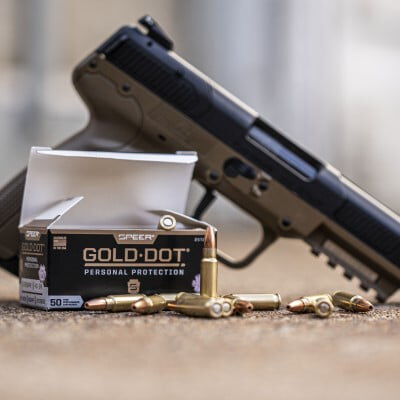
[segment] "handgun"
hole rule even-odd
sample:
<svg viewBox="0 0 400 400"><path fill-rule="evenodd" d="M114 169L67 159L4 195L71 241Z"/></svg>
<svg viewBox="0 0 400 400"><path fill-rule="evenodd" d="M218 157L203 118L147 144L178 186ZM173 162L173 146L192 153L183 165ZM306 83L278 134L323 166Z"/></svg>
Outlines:
<svg viewBox="0 0 400 400"><path fill-rule="evenodd" d="M193 177L206 189L194 213L194 217L201 218L219 192L261 223L263 235L256 247L242 259L236 260L221 252L217 255L221 262L233 268L241 268L248 265L279 237L303 239L309 246L314 255L325 254L330 266L342 265L346 278L358 277L362 290L375 289L378 301L383 302L400 287L400 220L398 216L362 190L330 165L318 159L277 130L256 112L177 55L173 50L173 41L152 17L147 15L140 19L138 27L125 26L120 29L80 63L73 72L73 83L91 113L88 126L57 147L64 149L129 152L133 151L172 152L178 150L197 151L199 158ZM18 225L25 175L25 170L0 191L0 260L5 268L16 274L18 269Z"/></svg>

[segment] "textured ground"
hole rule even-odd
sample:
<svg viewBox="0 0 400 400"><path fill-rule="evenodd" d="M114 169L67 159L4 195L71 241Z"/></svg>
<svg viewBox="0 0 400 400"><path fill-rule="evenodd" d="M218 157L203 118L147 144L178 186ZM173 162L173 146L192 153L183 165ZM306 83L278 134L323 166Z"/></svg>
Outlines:
<svg viewBox="0 0 400 400"><path fill-rule="evenodd" d="M400 361L400 315L399 294L387 305L378 307L371 313L363 315L338 312L330 319L321 320L309 315L293 315L286 311L254 313L246 317L215 320L192 319L169 312L151 316L135 316L131 313L109 314L86 312L42 312L19 307L17 301L17 281L3 272L0 277L0 399L41 399L45 398L70 399L152 399L156 398L221 399L313 399L319 397L326 399L357 399L398 398ZM344 280L338 271L328 269L321 260L314 259L302 244L283 241L277 244L252 267L242 271L233 271L221 267L220 278L221 292L242 291L280 292L285 302L301 295L341 289L358 291L356 283Z"/></svg>

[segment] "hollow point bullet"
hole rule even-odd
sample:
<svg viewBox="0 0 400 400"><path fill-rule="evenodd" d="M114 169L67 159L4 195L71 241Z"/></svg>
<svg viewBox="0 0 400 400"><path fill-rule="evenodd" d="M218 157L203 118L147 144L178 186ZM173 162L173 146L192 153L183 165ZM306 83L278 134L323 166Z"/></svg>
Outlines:
<svg viewBox="0 0 400 400"><path fill-rule="evenodd" d="M254 310L253 304L251 302L244 300L238 299L234 299L233 302L233 314L236 315L242 315L250 312Z"/></svg>
<svg viewBox="0 0 400 400"><path fill-rule="evenodd" d="M291 302L287 305L287 309L292 312L299 313L310 312L314 311L310 308L312 307L312 302L306 299L302 298L298 299Z"/></svg>
<svg viewBox="0 0 400 400"><path fill-rule="evenodd" d="M362 296L340 291L336 291L332 296L334 305L345 310L355 312L367 312L373 310L373 305L369 301L362 297Z"/></svg>

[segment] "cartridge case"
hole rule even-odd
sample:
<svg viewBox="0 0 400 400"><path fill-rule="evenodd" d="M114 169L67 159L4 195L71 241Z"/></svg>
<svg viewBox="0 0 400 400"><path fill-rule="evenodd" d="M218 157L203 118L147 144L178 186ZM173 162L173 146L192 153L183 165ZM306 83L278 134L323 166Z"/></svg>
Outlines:
<svg viewBox="0 0 400 400"><path fill-rule="evenodd" d="M333 311L332 297L328 294L318 294L320 295L305 296L288 304L287 309L290 311L300 313L305 313L309 312L313 313L317 312L315 307L318 301L325 300L328 305L332 303L332 309ZM326 309L328 306L325 305L323 308Z"/></svg>
<svg viewBox="0 0 400 400"><path fill-rule="evenodd" d="M367 312L373 310L373 305L367 300L362 297L362 296L340 291L336 291L332 296L334 305L345 310L355 312Z"/></svg>
<svg viewBox="0 0 400 400"><path fill-rule="evenodd" d="M159 293L158 295L163 297L167 302L174 302L176 299L176 297L178 293Z"/></svg>
<svg viewBox="0 0 400 400"><path fill-rule="evenodd" d="M159 295L153 295L149 296L143 296L143 298L133 303L131 306L132 311L142 314L149 314L156 313L161 311L167 307L167 300L163 296Z"/></svg>
<svg viewBox="0 0 400 400"><path fill-rule="evenodd" d="M198 299L200 295L197 293L179 292L175 297L175 303L178 304L182 304L190 301L194 299Z"/></svg>
<svg viewBox="0 0 400 400"><path fill-rule="evenodd" d="M132 303L141 299L145 296L141 294L127 294L125 295L111 295L104 297L97 298L90 300L85 303L85 309L89 310L102 311L119 312L126 311L130 311Z"/></svg>
<svg viewBox="0 0 400 400"><path fill-rule="evenodd" d="M321 318L325 318L329 317L332 313L334 309L334 307L332 303L328 297L324 298L324 297L316 300L314 306L314 311L317 316Z"/></svg>
<svg viewBox="0 0 400 400"><path fill-rule="evenodd" d="M281 298L278 293L274 294L262 293L256 293L252 294L231 294L223 296L224 298L237 299L246 301L250 302L253 306L253 310L276 310L280 308L281 302Z"/></svg>
<svg viewBox="0 0 400 400"><path fill-rule="evenodd" d="M218 265L216 243L215 232L212 227L207 227L205 235L203 253L203 257L200 264L200 293L202 296L213 297L217 297L218 295L217 291L218 279Z"/></svg>
<svg viewBox="0 0 400 400"><path fill-rule="evenodd" d="M140 294L135 294L137 295L112 295L105 297L107 304L107 310L112 312L129 311L132 304L134 302L144 297Z"/></svg>
<svg viewBox="0 0 400 400"><path fill-rule="evenodd" d="M197 304L202 297L208 298L208 296L202 296L197 293L192 293L180 292L176 297L176 304ZM232 315L234 311L234 300L228 298L220 297L213 298L222 304L222 317L228 317Z"/></svg>
<svg viewBox="0 0 400 400"><path fill-rule="evenodd" d="M228 317L232 315L234 311L234 300L227 298L220 298L222 302L223 311L222 312L222 316L224 317Z"/></svg>
<svg viewBox="0 0 400 400"><path fill-rule="evenodd" d="M322 298L326 298L330 300L332 303L332 296L330 294L326 293L322 294L320 294L308 296L305 296L305 297L314 301Z"/></svg>
<svg viewBox="0 0 400 400"><path fill-rule="evenodd" d="M212 250L213 249L205 249L204 254L205 252L206 257L201 258L200 271L200 293L202 296L213 297L217 297L218 295L217 289L218 283L218 262Z"/></svg>
<svg viewBox="0 0 400 400"><path fill-rule="evenodd" d="M168 303L168 309L190 316L198 317L219 318L223 316L223 303L222 298L212 298L195 294L185 293L179 293L176 298L176 302L172 303Z"/></svg>
<svg viewBox="0 0 400 400"><path fill-rule="evenodd" d="M158 228L161 229L167 230L167 231L175 229L176 225L176 220L174 216L170 215L167 214L162 216L159 221Z"/></svg>

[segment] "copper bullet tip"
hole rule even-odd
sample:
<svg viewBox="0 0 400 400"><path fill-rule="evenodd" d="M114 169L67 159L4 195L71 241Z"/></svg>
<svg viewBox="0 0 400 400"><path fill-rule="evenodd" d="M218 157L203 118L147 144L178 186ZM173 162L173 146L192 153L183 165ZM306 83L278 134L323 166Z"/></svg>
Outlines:
<svg viewBox="0 0 400 400"><path fill-rule="evenodd" d="M209 225L206 229L205 237L204 242L204 248L206 248L215 249L216 247L215 233L214 229L210 226Z"/></svg>
<svg viewBox="0 0 400 400"><path fill-rule="evenodd" d="M252 303L248 301L242 300L236 300L234 304L234 312L236 315L240 315L251 312L254 308Z"/></svg>
<svg viewBox="0 0 400 400"><path fill-rule="evenodd" d="M132 311L139 313L143 313L148 307L148 304L143 298L132 303L131 307Z"/></svg>
<svg viewBox="0 0 400 400"><path fill-rule="evenodd" d="M87 310L98 311L102 311L107 309L107 303L105 299L106 298L97 298L89 300L88 301L84 303L84 308Z"/></svg>
<svg viewBox="0 0 400 400"><path fill-rule="evenodd" d="M355 303L355 305L358 311L363 312L367 312L373 310L374 306L367 300L363 298L358 298L354 301Z"/></svg>
<svg viewBox="0 0 400 400"><path fill-rule="evenodd" d="M301 300L294 300L287 305L287 309L292 312L302 312L304 309L304 302Z"/></svg>

